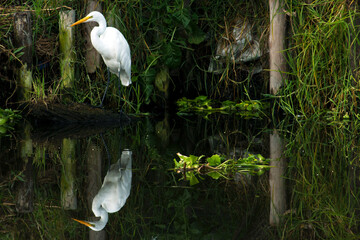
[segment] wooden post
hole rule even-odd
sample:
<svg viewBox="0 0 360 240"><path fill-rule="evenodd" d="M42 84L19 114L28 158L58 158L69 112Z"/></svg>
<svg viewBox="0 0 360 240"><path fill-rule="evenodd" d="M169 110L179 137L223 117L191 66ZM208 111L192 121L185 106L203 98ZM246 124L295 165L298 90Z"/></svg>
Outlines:
<svg viewBox="0 0 360 240"><path fill-rule="evenodd" d="M64 138L63 140L61 154L62 171L61 180L61 204L64 209L76 209L77 207L76 189L75 184L76 161L75 156L75 144L76 146L75 140Z"/></svg>
<svg viewBox="0 0 360 240"><path fill-rule="evenodd" d="M350 2L348 6L349 10L355 13L349 18L349 23L348 25L350 29L350 36L351 50L349 56L350 69L352 73L353 78L353 86L355 87L359 86L359 80L360 74L359 63L360 49L360 45L357 40L359 36L358 30L360 26L360 18L357 12L359 9L360 4L356 1L348 1ZM356 107L355 110L356 112Z"/></svg>
<svg viewBox="0 0 360 240"><path fill-rule="evenodd" d="M270 166L274 166L270 170L269 178L270 190L270 216L269 221L271 226L276 226L280 223L281 217L284 213L286 209L286 202L285 181L284 176L286 165L285 159L283 156L283 151L284 147L282 141L282 140L275 129L270 136L270 156L271 160L270 162Z"/></svg>
<svg viewBox="0 0 360 240"><path fill-rule="evenodd" d="M59 22L59 30L60 52L60 66L62 85L61 83L62 88L72 88L74 81L74 70L75 54L73 46L74 39L73 28L70 27L71 24L75 22L75 13L74 9L69 11L61 11L59 14L60 17Z"/></svg>
<svg viewBox="0 0 360 240"><path fill-rule="evenodd" d="M96 70L100 65L100 55L93 46L90 39L91 31L94 27L98 25L97 23L92 22L81 25L84 27L85 32L84 36L86 40L85 47L86 51L85 54L86 64L86 68L88 73L94 73ZM93 11L97 11L101 12L101 5L98 1L89 0L87 3L86 12L87 14Z"/></svg>
<svg viewBox="0 0 360 240"><path fill-rule="evenodd" d="M31 127L29 123L25 125L24 132L24 139L21 143L21 158L24 163L24 181L20 183L19 187L17 188L16 199L16 208L17 212L22 213L27 213L33 211L33 201L34 191L33 187L34 183L33 176L33 165L32 167L33 159L32 161L33 155L33 145L32 140L30 137L30 133Z"/></svg>
<svg viewBox="0 0 360 240"><path fill-rule="evenodd" d="M15 45L17 48L24 47L22 50L23 54L20 58L21 66L18 72L17 82L20 87L18 93L18 97L20 101L29 100L32 88L32 31L31 12L21 12L14 15L14 33Z"/></svg>
<svg viewBox="0 0 360 240"><path fill-rule="evenodd" d="M284 73L286 72L286 60L283 52L285 48L285 26L286 16L283 10L284 4L284 0L269 0L270 14L270 32L269 41L270 63L270 93L275 95L283 84Z"/></svg>
<svg viewBox="0 0 360 240"><path fill-rule="evenodd" d="M102 185L102 152L100 148L94 144L90 144L87 149L87 168L88 174L87 181L87 197L86 197L89 210L92 209L92 203L94 198L97 194ZM105 229L97 232L89 229L89 239L106 239L106 233ZM96 220L95 216L89 218L90 221Z"/></svg>

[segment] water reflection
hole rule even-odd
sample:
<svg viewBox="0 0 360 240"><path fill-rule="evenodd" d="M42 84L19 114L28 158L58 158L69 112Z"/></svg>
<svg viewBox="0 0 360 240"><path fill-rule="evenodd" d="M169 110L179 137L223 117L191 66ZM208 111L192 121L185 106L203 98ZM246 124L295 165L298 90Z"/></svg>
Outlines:
<svg viewBox="0 0 360 240"><path fill-rule="evenodd" d="M29 136L20 141L0 139L0 154L2 158L0 187L3 204L3 226L14 225L13 229L0 229L9 236L16 233L16 239L85 239L100 235L116 240L120 234L123 239L150 239L154 237L161 239L239 239L243 237L266 232L269 218L269 185L266 173L260 177L254 176L248 181L233 181L231 176L227 179L215 181L204 176L198 185L189 186L188 182L178 181L182 177L173 171L176 153L202 155L208 156L215 153L226 154L231 157L238 157L247 152L258 153L269 157L268 143L269 135L264 123L254 120L248 121L229 116L222 116L218 119L205 119L198 117L183 119L167 116L159 121L153 118L142 119L122 128L112 128L98 131L94 128L80 132L74 127L69 131L49 131L30 128ZM13 214L15 208L10 204L15 202L16 194L12 187L28 181L23 170L25 162L32 163L32 174L34 181L33 209L21 218ZM104 196L110 192L114 193L121 184L123 204L120 199L116 204L120 211L107 215L111 211L103 200ZM123 184L111 181L113 170L124 168L122 175ZM30 146L26 159L22 160L12 157L22 150L25 142ZM92 222L92 227L103 231L93 231L72 220L74 217ZM102 133L114 162L108 164L106 149L99 133ZM124 147L132 149L128 154L129 161L121 161L115 163L115 159L124 159ZM132 175L131 171L125 172L136 165L136 174ZM9 143L15 145L5 157Z"/></svg>
<svg viewBox="0 0 360 240"><path fill-rule="evenodd" d="M110 166L105 177L101 188L97 194L94 198L92 202L92 210L95 216L101 219L97 221L86 221L74 219L95 231L101 231L106 225L108 221L108 213L114 213L119 211L124 205L126 201L130 194L132 175L132 151L128 150L123 150L121 157L118 161Z"/></svg>

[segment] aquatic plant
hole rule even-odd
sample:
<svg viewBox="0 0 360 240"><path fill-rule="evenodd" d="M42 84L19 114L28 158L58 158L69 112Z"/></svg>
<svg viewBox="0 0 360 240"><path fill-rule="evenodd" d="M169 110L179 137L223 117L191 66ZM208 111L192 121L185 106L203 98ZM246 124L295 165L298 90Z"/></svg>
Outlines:
<svg viewBox="0 0 360 240"><path fill-rule="evenodd" d="M209 176L214 179L224 178L228 178L232 176L236 173L255 175L261 175L272 166L270 166L268 164L270 160L265 158L259 154L250 154L246 157L237 159L228 159L224 156L221 156L217 154L211 156L204 159L205 155L197 156L192 155L186 156L178 153L179 161L175 159L174 160L175 167L174 168L177 173L182 173L183 177L180 179L189 180L191 185L197 184L199 182L198 178L203 178L200 176L205 175Z"/></svg>
<svg viewBox="0 0 360 240"><path fill-rule="evenodd" d="M263 111L268 107L268 103L264 103L260 101L256 100L247 100L238 102L230 101L232 100L220 101L206 98L208 96L199 96L194 99L189 99L185 97L181 98L176 102L179 108L178 113L179 114L189 113L194 112L203 114L207 116L212 113L221 113L225 114L234 113L242 116L246 118L261 117L265 115Z"/></svg>
<svg viewBox="0 0 360 240"><path fill-rule="evenodd" d="M0 107L0 135L6 134L7 131L12 130L13 130L16 123L21 119L21 114L20 116L19 111L10 109L1 109Z"/></svg>

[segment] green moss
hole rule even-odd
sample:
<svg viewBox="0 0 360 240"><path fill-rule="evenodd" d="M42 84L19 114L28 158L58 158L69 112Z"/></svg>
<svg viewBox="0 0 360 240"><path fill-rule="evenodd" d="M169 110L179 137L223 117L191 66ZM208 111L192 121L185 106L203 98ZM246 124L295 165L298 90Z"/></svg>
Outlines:
<svg viewBox="0 0 360 240"><path fill-rule="evenodd" d="M32 88L32 79L33 81L32 75L32 71L28 69L28 67L26 63L20 67L19 72L19 80L21 88L20 91L19 95L19 99L23 100L27 100L30 99L31 92Z"/></svg>
<svg viewBox="0 0 360 240"><path fill-rule="evenodd" d="M72 29L68 26L70 25L68 21L66 21L71 15L73 10L69 11L60 12L59 31L60 54L60 68L62 83L62 87L68 88L73 86L74 76L74 69L75 55L73 47L73 36Z"/></svg>
<svg viewBox="0 0 360 240"><path fill-rule="evenodd" d="M76 196L75 183L75 171L76 167L75 162L75 141L67 138L64 138L63 140L61 156L62 169L61 184L61 198L62 206L66 209L75 209L77 204Z"/></svg>

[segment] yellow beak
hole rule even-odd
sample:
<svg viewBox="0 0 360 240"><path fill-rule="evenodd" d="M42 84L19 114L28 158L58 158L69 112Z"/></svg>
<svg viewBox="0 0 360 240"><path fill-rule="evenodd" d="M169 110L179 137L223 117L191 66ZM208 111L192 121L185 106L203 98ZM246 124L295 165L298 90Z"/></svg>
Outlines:
<svg viewBox="0 0 360 240"><path fill-rule="evenodd" d="M69 26L72 27L79 24L84 22L91 18L92 18L92 16L89 16L85 17L76 22Z"/></svg>
<svg viewBox="0 0 360 240"><path fill-rule="evenodd" d="M94 225L86 221L84 221L72 218L74 220L88 227L94 227Z"/></svg>

